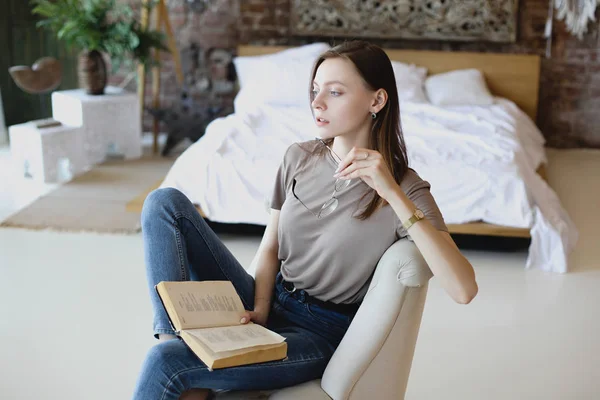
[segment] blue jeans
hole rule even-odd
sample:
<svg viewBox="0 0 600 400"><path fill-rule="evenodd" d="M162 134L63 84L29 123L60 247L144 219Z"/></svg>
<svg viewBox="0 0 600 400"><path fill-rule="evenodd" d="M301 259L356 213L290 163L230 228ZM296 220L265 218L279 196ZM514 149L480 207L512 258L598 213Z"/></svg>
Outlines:
<svg viewBox="0 0 600 400"><path fill-rule="evenodd" d="M267 327L285 337L288 347L287 358L283 360L214 370L210 371L202 361L179 339L159 343L150 349L144 362L138 379L133 398L137 400L176 399L186 390L196 388L219 390L234 390L277 389L320 378L327 364L341 340L354 316L354 312L337 312L310 302L310 297L302 290L291 291L283 287L281 274L278 273ZM161 303L153 286L161 281L204 280L228 280L232 282L246 309L253 310L254 302L254 279L243 268L202 218L188 199L176 189L165 188L153 191L145 201L142 216L142 227L147 277L154 314L153 328L155 336L161 333L174 333Z"/></svg>

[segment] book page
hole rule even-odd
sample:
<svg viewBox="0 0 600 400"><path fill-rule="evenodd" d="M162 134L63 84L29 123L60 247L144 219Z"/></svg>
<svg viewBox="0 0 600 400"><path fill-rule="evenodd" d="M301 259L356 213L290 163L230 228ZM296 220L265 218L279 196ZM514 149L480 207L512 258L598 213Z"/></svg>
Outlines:
<svg viewBox="0 0 600 400"><path fill-rule="evenodd" d="M169 302L176 313L176 319L170 314L174 311L168 309L172 307L165 307L173 320L178 319L182 329L238 325L245 310L240 298L230 281L186 281L184 282L162 282L157 285L158 292L163 297L169 297L163 300L166 306Z"/></svg>
<svg viewBox="0 0 600 400"><path fill-rule="evenodd" d="M192 335L203 343L216 353L247 348L255 346L279 344L286 340L284 337L258 324L250 323L249 324L216 328L211 328L186 330L186 333Z"/></svg>

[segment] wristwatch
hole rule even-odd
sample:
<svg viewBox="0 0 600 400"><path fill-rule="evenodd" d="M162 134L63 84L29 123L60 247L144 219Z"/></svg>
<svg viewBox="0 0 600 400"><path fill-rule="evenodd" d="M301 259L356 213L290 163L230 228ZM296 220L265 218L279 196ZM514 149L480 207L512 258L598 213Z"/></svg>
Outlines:
<svg viewBox="0 0 600 400"><path fill-rule="evenodd" d="M417 208L414 212L412 216L406 221L403 224L404 229L407 230L415 223L425 218L424 214L421 210Z"/></svg>

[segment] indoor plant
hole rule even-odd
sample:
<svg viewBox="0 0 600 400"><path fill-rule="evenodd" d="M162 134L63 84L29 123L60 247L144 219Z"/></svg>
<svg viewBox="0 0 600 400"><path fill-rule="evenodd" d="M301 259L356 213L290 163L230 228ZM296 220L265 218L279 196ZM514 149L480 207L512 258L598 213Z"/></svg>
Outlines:
<svg viewBox="0 0 600 400"><path fill-rule="evenodd" d="M106 54L110 57L113 73L124 63L129 64L136 61L145 65L153 63L152 49L169 51L164 43L164 35L160 32L142 28L140 23L134 18L133 11L129 5L119 3L115 0L33 0L34 7L33 12L41 17L38 26L46 27L56 33L58 39L64 42L67 47L81 51L79 58L79 72L80 86L84 87L89 94L103 94L107 81L108 73L102 53ZM153 3L147 6L152 7Z"/></svg>

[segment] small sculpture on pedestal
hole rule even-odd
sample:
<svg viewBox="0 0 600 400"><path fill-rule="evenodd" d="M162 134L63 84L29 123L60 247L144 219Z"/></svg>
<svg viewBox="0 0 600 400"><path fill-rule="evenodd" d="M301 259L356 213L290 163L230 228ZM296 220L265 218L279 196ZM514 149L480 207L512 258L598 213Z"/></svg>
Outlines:
<svg viewBox="0 0 600 400"><path fill-rule="evenodd" d="M43 114L46 115L46 107L41 95L48 93L56 89L60 85L62 78L62 64L56 59L52 57L44 57L37 60L31 67L22 65L10 67L9 72L14 81L17 86L27 93L39 95L40 103ZM57 126L62 124L52 118L35 121L33 121L38 128Z"/></svg>

